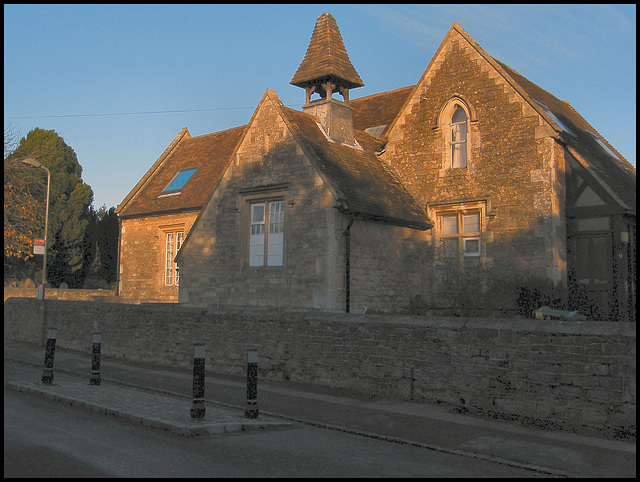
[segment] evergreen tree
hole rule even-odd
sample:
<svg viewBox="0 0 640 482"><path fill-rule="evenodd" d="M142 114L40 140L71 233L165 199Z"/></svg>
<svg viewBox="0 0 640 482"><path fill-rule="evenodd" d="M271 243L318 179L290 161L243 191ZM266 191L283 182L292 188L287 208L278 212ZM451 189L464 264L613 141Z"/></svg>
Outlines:
<svg viewBox="0 0 640 482"><path fill-rule="evenodd" d="M117 259L118 247L117 245L119 230L118 220L113 207L107 210L106 206L102 206L97 212L91 207L89 217L90 222L85 234L85 243L86 247L85 264L83 268L85 275L94 278L99 278L111 284L117 280Z"/></svg>
<svg viewBox="0 0 640 482"><path fill-rule="evenodd" d="M5 159L5 210L7 206L7 165L24 170L24 165L19 161L29 158L35 159L51 171L48 237L48 260L47 279L54 287L65 281L70 287L82 285L82 269L86 255L85 232L89 224L89 210L93 197L92 189L81 180L82 169L74 152L55 131L36 128L20 140L18 147ZM46 195L46 175L43 170L41 174L45 181L35 184L30 194L44 210ZM19 256L7 251L5 242L5 275ZM13 226L5 215L5 238ZM25 261L36 266L39 260L31 257ZM33 232L17 234L24 236L32 236ZM20 193L14 193L16 198L20 198Z"/></svg>

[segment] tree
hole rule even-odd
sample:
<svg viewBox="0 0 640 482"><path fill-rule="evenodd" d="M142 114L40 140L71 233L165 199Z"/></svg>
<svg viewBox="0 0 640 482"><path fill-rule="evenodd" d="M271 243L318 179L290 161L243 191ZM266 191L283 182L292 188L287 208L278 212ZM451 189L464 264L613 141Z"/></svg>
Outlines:
<svg viewBox="0 0 640 482"><path fill-rule="evenodd" d="M104 205L96 212L91 206L89 219L90 223L85 235L85 240L86 250L84 271L86 276L93 278L100 278L108 283L112 283L117 280L117 262L119 225L114 206L108 209Z"/></svg>
<svg viewBox="0 0 640 482"><path fill-rule="evenodd" d="M36 128L20 140L19 144L5 159L5 273L13 268L20 269L20 259L34 264L33 256L29 252L28 246L33 237L43 237L46 193L46 176L43 170L29 168L20 162L29 157L42 163L51 172L48 243L48 266L47 280L56 286L63 282L78 285L78 273L82 268L86 252L84 242L86 230L89 224L89 210L93 197L93 191L81 180L82 169L74 152L55 131ZM39 231L43 235L35 236Z"/></svg>
<svg viewBox="0 0 640 482"><path fill-rule="evenodd" d="M19 134L10 126L5 126L4 135L4 263L5 273L21 278L28 277L34 277L35 265L33 261L33 239L44 237L44 220L45 216L44 199L41 195L45 188L46 180L34 170L22 163L20 157L12 155L18 145Z"/></svg>

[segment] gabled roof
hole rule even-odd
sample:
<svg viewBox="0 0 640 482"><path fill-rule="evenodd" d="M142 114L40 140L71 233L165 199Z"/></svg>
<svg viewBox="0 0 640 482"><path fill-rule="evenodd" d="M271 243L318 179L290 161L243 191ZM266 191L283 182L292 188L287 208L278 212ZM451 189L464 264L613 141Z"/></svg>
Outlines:
<svg viewBox="0 0 640 482"><path fill-rule="evenodd" d="M353 110L353 121L354 129L363 131L373 128L380 127L379 131L375 134L378 136L385 135L386 129L393 121L398 114L405 101L412 91L415 86L409 86L402 88L351 100L350 105Z"/></svg>
<svg viewBox="0 0 640 482"><path fill-rule="evenodd" d="M304 148L329 187L350 213L422 229L431 223L391 170L374 154L384 149L384 137L410 100L417 86L409 86L400 89L351 100L356 137L363 150L330 142L322 133L314 116L283 107L276 94L270 90L283 116L297 140ZM203 207L223 173L247 126L191 138L185 127L116 210L120 216L138 216L189 209L198 210ZM583 166L623 208L635 214L636 170L567 103L558 99L486 53L458 24L454 23L438 50L439 53L452 31L458 32L502 75L557 133L557 137ZM332 63L320 67L323 73L340 72L341 78L356 75L355 82L361 82L349 60L333 17L325 13L318 20L306 55L293 81L320 75L313 64L320 52L327 52L326 45L339 45L344 54L332 57ZM180 169L200 166L178 196L161 196L163 190ZM364 129L387 126L373 131L377 137L367 134ZM423 77L431 69L432 60Z"/></svg>
<svg viewBox="0 0 640 482"><path fill-rule="evenodd" d="M309 82L320 79L331 77L345 81L348 88L365 86L352 64L346 50L335 19L328 13L324 13L318 18L304 58L290 83L303 88Z"/></svg>
<svg viewBox="0 0 640 482"><path fill-rule="evenodd" d="M490 56L479 45L458 23L454 22L442 45L446 42L451 32L456 31L505 78L557 133L557 137L577 160L624 209L634 213L636 209L636 169L608 143L591 125L566 102L558 99L509 67Z"/></svg>
<svg viewBox="0 0 640 482"><path fill-rule="evenodd" d="M612 146L567 102L559 99L536 85L503 63L496 61L500 66L526 93L537 105L537 109L544 111L558 135L567 148L588 172L595 177L605 190L625 208L634 213L636 209L636 169ZM553 116L548 117L549 111Z"/></svg>
<svg viewBox="0 0 640 482"><path fill-rule="evenodd" d="M197 137L183 136L162 155L139 184L118 208L118 212L121 217L128 217L187 210L201 210L208 196L226 167L231 155L247 126L242 126L231 129ZM198 167L179 193L163 194L163 191L180 170Z"/></svg>
<svg viewBox="0 0 640 482"><path fill-rule="evenodd" d="M382 150L384 141L361 131L356 131L355 135L361 149L331 141L322 131L317 117L284 107L280 103L280 110L292 133L337 199L343 212L368 219L422 230L431 228L433 224L422 209L394 174L376 153Z"/></svg>
<svg viewBox="0 0 640 482"><path fill-rule="evenodd" d="M452 34L456 33L463 37L522 97L556 132L556 137L576 159L619 204L624 210L636 214L636 169L619 153L579 114L565 101L560 100L527 79L509 67L490 56L456 21L451 27L416 86L405 88L410 90L404 99L403 105L397 110L398 114L408 106L417 86L423 82ZM391 129L400 116L396 116L384 130L384 136ZM389 114L396 109L395 105L385 114ZM399 98L402 89L390 93L397 92ZM373 124L372 120L363 123ZM363 102L370 98L362 98ZM351 101L352 105L358 101ZM354 120L356 115L354 107Z"/></svg>

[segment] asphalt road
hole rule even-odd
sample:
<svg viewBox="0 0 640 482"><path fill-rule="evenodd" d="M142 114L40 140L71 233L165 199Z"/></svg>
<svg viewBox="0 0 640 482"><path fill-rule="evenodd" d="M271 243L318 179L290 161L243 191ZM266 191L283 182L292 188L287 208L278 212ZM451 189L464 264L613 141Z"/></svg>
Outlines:
<svg viewBox="0 0 640 482"><path fill-rule="evenodd" d="M351 434L298 424L294 424L289 428L188 438L176 436L136 424L124 422L57 402L4 389L4 477L535 477L543 474L486 461ZM5 380L29 376L33 378L37 369L5 364Z"/></svg>

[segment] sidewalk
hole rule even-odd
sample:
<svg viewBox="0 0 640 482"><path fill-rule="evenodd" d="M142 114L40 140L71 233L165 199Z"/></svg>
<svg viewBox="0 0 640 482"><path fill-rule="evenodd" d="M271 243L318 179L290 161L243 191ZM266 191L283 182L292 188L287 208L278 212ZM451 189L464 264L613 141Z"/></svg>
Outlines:
<svg viewBox="0 0 640 482"><path fill-rule="evenodd" d="M377 399L360 394L303 384L271 382L258 379L258 400L260 415L255 421L244 417L246 398L246 381L239 377L226 377L212 374L207 366L205 383L206 417L200 421L191 419L192 370L175 369L102 357L101 368L102 383L98 386L89 385L92 355L56 348L53 385L42 384L38 379L10 380L5 377L5 388L41 395L186 436L243 430L291 427L296 422L419 446L432 450L488 460L554 476L621 477L636 477L636 444L582 436L564 432L551 432L493 420L485 420L453 413L431 405ZM8 340L4 340L4 362L42 369L44 365L44 347Z"/></svg>

